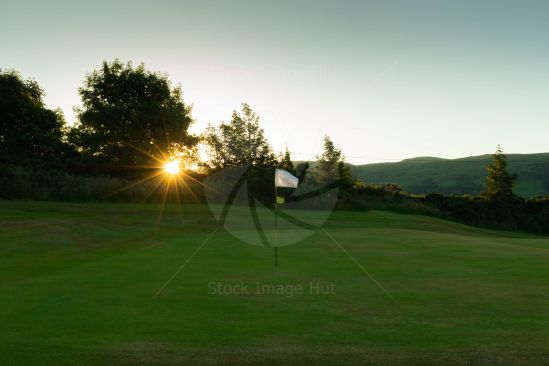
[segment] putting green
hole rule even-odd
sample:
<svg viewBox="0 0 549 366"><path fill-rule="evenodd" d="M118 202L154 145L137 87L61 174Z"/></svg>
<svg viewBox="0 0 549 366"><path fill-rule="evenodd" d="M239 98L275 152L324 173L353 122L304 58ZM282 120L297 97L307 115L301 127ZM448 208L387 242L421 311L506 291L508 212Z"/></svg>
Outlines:
<svg viewBox="0 0 549 366"><path fill-rule="evenodd" d="M204 205L168 206L159 220L160 206L119 204L74 204L0 201L0 364L12 365L189 364L304 364L514 365L539 365L549 360L549 238L482 230L434 218L383 212L334 212L323 227L300 243L278 249L279 267L273 267L273 249L243 243L224 230L216 230L217 224Z"/></svg>

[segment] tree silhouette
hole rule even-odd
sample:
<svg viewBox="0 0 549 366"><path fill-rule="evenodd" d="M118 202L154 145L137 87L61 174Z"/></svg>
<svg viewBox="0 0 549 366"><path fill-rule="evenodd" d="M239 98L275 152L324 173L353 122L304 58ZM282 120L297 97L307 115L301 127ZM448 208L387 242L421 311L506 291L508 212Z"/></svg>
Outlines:
<svg viewBox="0 0 549 366"><path fill-rule="evenodd" d="M500 145L499 144L494 155L493 153L492 162L487 167L488 174L486 180L487 187L486 196L491 199L505 199L514 197L513 190L512 190L518 175L509 173L507 166L507 162L505 154L504 154Z"/></svg>
<svg viewBox="0 0 549 366"><path fill-rule="evenodd" d="M274 167L276 164L275 156L269 144L259 123L260 119L247 103L242 103L242 115L233 110L232 118L229 123L222 122L218 128L209 125L204 135L209 157L208 166L214 170L242 165L246 164L250 164L255 167Z"/></svg>
<svg viewBox="0 0 549 366"><path fill-rule="evenodd" d="M198 140L187 131L192 122L191 107L184 103L180 86L173 87L165 74L147 71L142 64L135 68L130 63L124 64L118 60L111 62L104 62L101 68L87 75L83 86L78 90L84 106L78 112L79 125L71 132L71 140L85 154L99 161L107 172L115 174L128 174L119 168L128 168L151 163L150 156L159 157L179 148L193 146Z"/></svg>
<svg viewBox="0 0 549 366"><path fill-rule="evenodd" d="M0 161L23 164L33 161L45 161L54 162L62 154L64 147L61 141L64 125L64 120L61 114L45 108L43 100L44 93L35 80L23 80L17 72L12 70L0 70Z"/></svg>
<svg viewBox="0 0 549 366"><path fill-rule="evenodd" d="M294 175L296 174L296 170L295 170L293 162L292 162L290 153L288 149L286 147L285 152L281 157L280 155L279 161L278 168L289 172Z"/></svg>
<svg viewBox="0 0 549 366"><path fill-rule="evenodd" d="M352 187L353 181L351 172L349 168L345 163L345 160L340 149L335 147L335 145L328 135L324 135L323 152L320 156L317 156L317 163L315 167L315 174L320 183L329 184L337 180L343 188Z"/></svg>

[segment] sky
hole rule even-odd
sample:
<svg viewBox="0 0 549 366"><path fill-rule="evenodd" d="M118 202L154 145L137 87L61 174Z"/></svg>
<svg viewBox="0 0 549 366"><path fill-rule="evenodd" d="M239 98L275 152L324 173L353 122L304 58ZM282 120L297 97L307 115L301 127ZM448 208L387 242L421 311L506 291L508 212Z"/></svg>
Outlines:
<svg viewBox="0 0 549 366"><path fill-rule="evenodd" d="M193 104L194 132L199 133L208 125L230 120L231 113L244 102L249 103L259 116L268 139L277 152L289 148L294 160L309 160L321 152L323 135L328 134L341 149L349 162L357 164L399 160L418 156L459 157L492 153L500 143L507 153L549 152L549 1L390 1L284 1L241 0L211 1L20 1L3 0L0 13L0 68L18 70L24 78L35 78L46 92L45 101L49 108L61 108L69 122L75 122L73 108L81 103L77 92L86 74L99 67L104 59L143 62L148 70L166 72L173 83L182 85L185 103Z"/></svg>

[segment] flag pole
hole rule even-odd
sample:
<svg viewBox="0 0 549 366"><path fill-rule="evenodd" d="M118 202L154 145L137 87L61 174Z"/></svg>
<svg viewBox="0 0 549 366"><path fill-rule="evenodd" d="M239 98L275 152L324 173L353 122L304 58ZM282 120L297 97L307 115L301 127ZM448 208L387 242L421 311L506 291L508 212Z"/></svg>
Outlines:
<svg viewBox="0 0 549 366"><path fill-rule="evenodd" d="M274 241L275 247L275 266L276 268L278 263L277 252L277 246L278 242L277 233L277 219L278 201L277 190L276 177L275 180L275 243ZM275 172L275 178L276 176L276 170Z"/></svg>

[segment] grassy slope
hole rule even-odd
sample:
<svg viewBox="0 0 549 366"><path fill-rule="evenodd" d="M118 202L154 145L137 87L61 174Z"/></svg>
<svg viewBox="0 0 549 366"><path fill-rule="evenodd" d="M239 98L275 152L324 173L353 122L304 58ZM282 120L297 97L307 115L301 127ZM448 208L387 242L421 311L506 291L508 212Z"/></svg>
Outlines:
<svg viewBox="0 0 549 366"><path fill-rule="evenodd" d="M220 230L156 299L151 299L161 285L177 270L216 226L205 208L198 206L185 207L182 216L175 207L168 207L161 224L157 227L158 207L152 205L74 204L0 201L0 352L3 364L47 365L80 364L168 364L172 363L271 364L400 364L541 365L549 356L549 239L519 234L491 232L427 217L377 212L364 213L334 212L325 229L395 297L389 298L321 231L298 245L280 248L280 268L272 267L272 250L242 244L228 234ZM335 283L336 295L304 295L289 297L274 295L221 296L208 294L209 281L282 284Z"/></svg>
<svg viewBox="0 0 549 366"><path fill-rule="evenodd" d="M360 165L351 167L356 177L370 183L396 183L402 186L405 190L415 193L429 193L436 192L446 194L479 194L485 187L486 166L491 159L491 155L485 155L458 159L418 158L405 160L401 162ZM542 154L512 154L508 155L510 171L518 173L519 178L516 193L524 197L530 197L540 195L549 195L549 153Z"/></svg>

